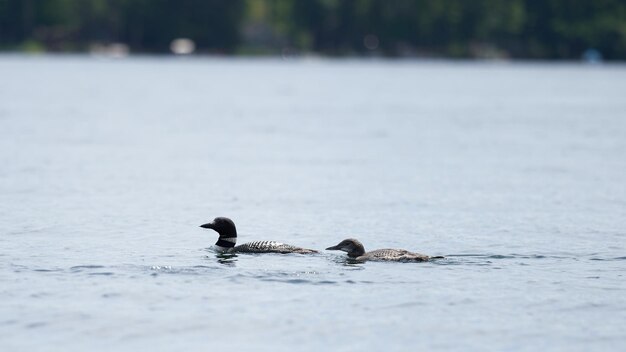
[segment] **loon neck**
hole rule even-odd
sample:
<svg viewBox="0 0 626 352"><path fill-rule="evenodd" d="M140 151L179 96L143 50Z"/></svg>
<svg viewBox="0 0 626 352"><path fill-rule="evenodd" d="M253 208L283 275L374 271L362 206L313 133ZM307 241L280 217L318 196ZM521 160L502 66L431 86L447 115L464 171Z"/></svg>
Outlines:
<svg viewBox="0 0 626 352"><path fill-rule="evenodd" d="M215 246L219 248L217 249L223 248L225 252L229 249L234 247L236 243L236 237L219 237L217 243L216 241Z"/></svg>
<svg viewBox="0 0 626 352"><path fill-rule="evenodd" d="M348 257L352 258L356 258L364 255L366 253L363 251L354 251L347 253Z"/></svg>
<svg viewBox="0 0 626 352"><path fill-rule="evenodd" d="M366 253L363 246L359 243L355 243L354 245L347 254L348 254L349 257L354 258L356 258L365 255Z"/></svg>
<svg viewBox="0 0 626 352"><path fill-rule="evenodd" d="M233 247L224 247L216 245L215 244L214 248L216 252L221 253L231 253L229 252L233 251Z"/></svg>

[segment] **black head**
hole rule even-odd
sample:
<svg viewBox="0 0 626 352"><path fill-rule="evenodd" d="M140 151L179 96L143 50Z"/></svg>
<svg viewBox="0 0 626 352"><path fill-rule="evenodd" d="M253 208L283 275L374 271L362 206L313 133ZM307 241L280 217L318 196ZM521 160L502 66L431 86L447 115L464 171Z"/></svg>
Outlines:
<svg viewBox="0 0 626 352"><path fill-rule="evenodd" d="M234 223L231 219L224 217L218 217L213 220L213 222L201 225L200 227L205 228L212 229L218 233L222 237L232 238L233 237L237 237L237 233L236 228Z"/></svg>
<svg viewBox="0 0 626 352"><path fill-rule="evenodd" d="M355 258L364 254L365 252L364 247L361 242L355 239L349 238L351 239L345 239L335 246L329 247L325 250L339 250L347 252L348 256Z"/></svg>

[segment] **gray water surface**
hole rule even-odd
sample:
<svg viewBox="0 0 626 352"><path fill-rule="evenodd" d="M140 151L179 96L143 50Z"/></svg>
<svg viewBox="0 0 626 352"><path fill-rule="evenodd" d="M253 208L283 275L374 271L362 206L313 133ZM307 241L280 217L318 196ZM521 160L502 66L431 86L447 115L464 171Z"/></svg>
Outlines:
<svg viewBox="0 0 626 352"><path fill-rule="evenodd" d="M109 61L86 57L42 57L0 56L0 349L6 351L214 350L218 349L283 351L432 350L588 351L619 350L626 342L626 66L585 66L576 64L367 61L136 58ZM211 249L216 233L197 227L217 216L230 216L238 225L239 241L274 240L321 250L351 236L360 239L367 249L402 248L447 258L423 264L381 263L350 264L343 253L322 251L319 255L243 255L223 259Z"/></svg>

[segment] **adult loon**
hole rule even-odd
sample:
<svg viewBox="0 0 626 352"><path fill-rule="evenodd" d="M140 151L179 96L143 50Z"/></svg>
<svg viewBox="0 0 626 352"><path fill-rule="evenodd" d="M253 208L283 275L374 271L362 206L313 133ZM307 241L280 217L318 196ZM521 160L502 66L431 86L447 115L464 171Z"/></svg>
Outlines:
<svg viewBox="0 0 626 352"><path fill-rule="evenodd" d="M210 223L204 224L199 227L215 230L219 235L218 241L214 245L219 252L226 253L292 253L307 254L318 253L317 251L298 247L274 241L255 241L236 246L237 232L234 223L231 219L224 217L217 217Z"/></svg>
<svg viewBox="0 0 626 352"><path fill-rule="evenodd" d="M426 255L415 253L402 249L379 249L368 252L366 252L361 242L355 239L345 239L335 246L326 248L326 250L340 250L346 252L349 257L358 261L365 261L369 260L374 261L388 261L411 262L420 262L427 261L431 259L440 259L444 257L430 257Z"/></svg>

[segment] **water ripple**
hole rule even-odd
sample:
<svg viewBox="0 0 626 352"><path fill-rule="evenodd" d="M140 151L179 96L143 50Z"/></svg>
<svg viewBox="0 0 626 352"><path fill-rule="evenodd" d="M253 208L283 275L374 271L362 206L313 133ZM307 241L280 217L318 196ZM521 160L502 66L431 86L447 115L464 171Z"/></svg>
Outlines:
<svg viewBox="0 0 626 352"><path fill-rule="evenodd" d="M100 269L105 267L101 265L77 265L79 266L74 266L70 268L70 270L75 271L81 271L84 269Z"/></svg>
<svg viewBox="0 0 626 352"><path fill-rule="evenodd" d="M588 260L597 261L617 261L626 260L626 256L622 256L624 257L605 258L593 257Z"/></svg>

